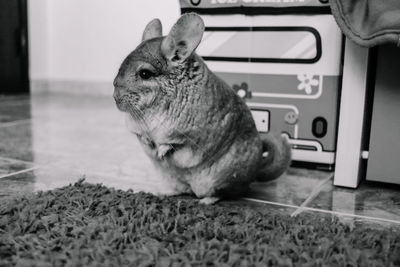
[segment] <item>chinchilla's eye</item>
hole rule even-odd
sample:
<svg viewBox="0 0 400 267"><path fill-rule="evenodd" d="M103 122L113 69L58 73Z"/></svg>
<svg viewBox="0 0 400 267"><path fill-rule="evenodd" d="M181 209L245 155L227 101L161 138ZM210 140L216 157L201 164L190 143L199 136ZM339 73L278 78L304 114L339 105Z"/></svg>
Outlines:
<svg viewBox="0 0 400 267"><path fill-rule="evenodd" d="M144 69L143 69L139 71L139 75L142 79L146 80L152 77L153 75L153 74L150 70Z"/></svg>

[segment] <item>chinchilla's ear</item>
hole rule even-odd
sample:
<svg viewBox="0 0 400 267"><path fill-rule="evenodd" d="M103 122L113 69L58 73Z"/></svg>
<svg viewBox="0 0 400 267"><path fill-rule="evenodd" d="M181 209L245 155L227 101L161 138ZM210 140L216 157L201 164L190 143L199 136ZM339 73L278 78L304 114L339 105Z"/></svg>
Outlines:
<svg viewBox="0 0 400 267"><path fill-rule="evenodd" d="M153 20L149 22L145 28L145 29L142 36L142 41L162 36L162 25L160 20L158 19L153 19Z"/></svg>
<svg viewBox="0 0 400 267"><path fill-rule="evenodd" d="M204 30L204 23L200 16L194 13L188 13L181 16L172 28L169 34L163 39L161 46L161 50L166 59L173 65L177 65L185 61L193 52L199 44L202 38Z"/></svg>

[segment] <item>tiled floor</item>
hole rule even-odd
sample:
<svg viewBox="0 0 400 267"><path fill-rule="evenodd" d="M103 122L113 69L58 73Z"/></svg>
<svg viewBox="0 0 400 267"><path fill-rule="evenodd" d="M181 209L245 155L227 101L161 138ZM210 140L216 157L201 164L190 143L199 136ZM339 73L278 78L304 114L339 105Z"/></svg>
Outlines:
<svg viewBox="0 0 400 267"><path fill-rule="evenodd" d="M126 129L123 115L116 109L112 98L91 94L41 93L17 96L0 96L0 203L2 197L40 190L46 190L72 183L83 177L89 182L100 183L119 188L149 191L162 193L168 186L160 180L132 134ZM256 202L263 203L266 209L278 209L294 216L302 212L317 212L323 216L337 215L345 221L353 223L366 223L381 227L391 226L400 227L400 186L388 186L363 182L357 190L333 187L333 172L327 172L295 168L291 168L287 174L276 180L268 183L255 183L252 187L252 191L244 200L249 206Z"/></svg>

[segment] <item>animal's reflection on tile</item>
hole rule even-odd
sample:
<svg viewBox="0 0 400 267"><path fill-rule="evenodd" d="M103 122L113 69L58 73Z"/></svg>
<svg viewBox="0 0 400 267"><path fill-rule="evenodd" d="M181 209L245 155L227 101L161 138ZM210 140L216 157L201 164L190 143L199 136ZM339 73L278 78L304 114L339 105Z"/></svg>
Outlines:
<svg viewBox="0 0 400 267"><path fill-rule="evenodd" d="M386 221L381 218L377 217L369 218L353 216L355 214L341 215L334 213L329 213L327 209L326 212L318 212L319 217L324 217L332 221L338 220L340 222L346 225L351 229L354 229L361 225L367 228L372 229L382 229L382 227L387 228L391 228L396 231L400 232L400 223L396 221L392 221L388 220ZM307 216L308 214L312 216L315 215L315 211L305 210L300 214Z"/></svg>
<svg viewBox="0 0 400 267"><path fill-rule="evenodd" d="M400 221L400 186L391 186L363 181L357 189L349 189L337 187L331 184L326 184L318 195L308 206L312 208L315 208L350 214L380 218L389 220Z"/></svg>
<svg viewBox="0 0 400 267"><path fill-rule="evenodd" d="M256 182L251 185L251 190L248 197L286 204L299 206L303 203L318 184L323 180L332 177L332 172L328 172L322 171L297 168L290 168L286 174L275 180L263 183Z"/></svg>
<svg viewBox="0 0 400 267"><path fill-rule="evenodd" d="M241 207L244 209L251 207L251 208L259 211L263 213L264 214L269 214L268 211L273 211L279 214L284 214L289 216L294 212L295 212L297 208L280 205L270 204L263 203L250 201L242 199L237 199L233 200L223 200L217 204L219 205L226 206L233 205Z"/></svg>

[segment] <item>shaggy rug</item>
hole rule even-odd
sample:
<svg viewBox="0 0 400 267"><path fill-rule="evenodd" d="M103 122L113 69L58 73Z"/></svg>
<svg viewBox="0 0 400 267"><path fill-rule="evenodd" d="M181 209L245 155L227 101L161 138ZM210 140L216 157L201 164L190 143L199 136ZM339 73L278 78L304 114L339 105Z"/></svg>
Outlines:
<svg viewBox="0 0 400 267"><path fill-rule="evenodd" d="M334 219L311 214L304 214L294 218L269 210L268 213L254 207L222 202L213 206L198 205L198 200L188 197L175 197L161 198L148 194L117 190L80 181L74 184L55 190L0 200L0 266L400 266L400 233L393 229L378 230L361 227L352 228Z"/></svg>

